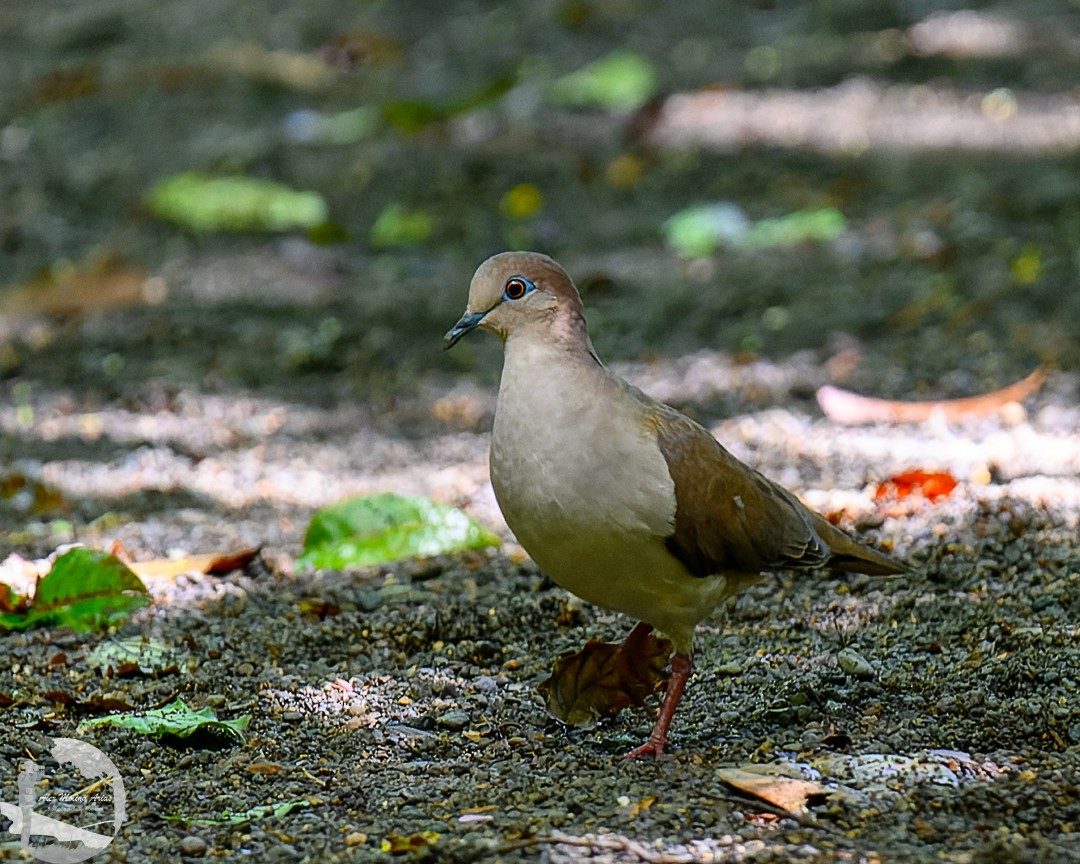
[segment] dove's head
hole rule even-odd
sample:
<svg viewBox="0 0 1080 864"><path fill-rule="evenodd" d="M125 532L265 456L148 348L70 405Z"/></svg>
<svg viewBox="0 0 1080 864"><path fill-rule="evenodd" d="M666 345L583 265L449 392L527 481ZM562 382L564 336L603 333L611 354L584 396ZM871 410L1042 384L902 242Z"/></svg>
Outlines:
<svg viewBox="0 0 1080 864"><path fill-rule="evenodd" d="M559 264L546 255L533 252L505 252L494 255L481 264L472 279L465 313L444 337L444 348L450 348L470 332L478 327L491 331L504 341L510 336L525 332L535 332L550 337L581 339L587 345L581 299L571 279Z"/></svg>

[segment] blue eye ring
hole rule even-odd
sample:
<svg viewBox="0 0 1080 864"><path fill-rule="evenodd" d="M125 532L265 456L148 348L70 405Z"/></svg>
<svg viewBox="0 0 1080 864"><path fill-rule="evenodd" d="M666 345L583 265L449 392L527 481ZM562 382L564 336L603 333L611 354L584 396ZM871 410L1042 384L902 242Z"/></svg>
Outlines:
<svg viewBox="0 0 1080 864"><path fill-rule="evenodd" d="M520 299L528 293L535 289L535 285L529 280L521 276L513 276L507 279L504 288L503 299L508 300L516 300Z"/></svg>

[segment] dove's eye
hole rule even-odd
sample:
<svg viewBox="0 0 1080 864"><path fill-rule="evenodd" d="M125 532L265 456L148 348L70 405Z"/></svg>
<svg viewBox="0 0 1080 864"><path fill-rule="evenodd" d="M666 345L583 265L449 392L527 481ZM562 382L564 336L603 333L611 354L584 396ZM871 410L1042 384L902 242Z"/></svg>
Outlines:
<svg viewBox="0 0 1080 864"><path fill-rule="evenodd" d="M504 288L504 298L510 300L516 300L521 298L536 287L528 280L520 276L513 276L506 281Z"/></svg>

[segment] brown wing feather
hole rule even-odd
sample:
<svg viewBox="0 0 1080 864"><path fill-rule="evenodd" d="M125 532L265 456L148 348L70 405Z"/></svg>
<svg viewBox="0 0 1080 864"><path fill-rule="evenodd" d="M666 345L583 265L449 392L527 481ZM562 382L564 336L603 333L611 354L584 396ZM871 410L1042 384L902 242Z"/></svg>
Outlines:
<svg viewBox="0 0 1080 864"><path fill-rule="evenodd" d="M854 540L802 505L792 494L734 458L705 428L665 405L653 415L657 439L675 485L677 505L674 532L665 540L668 550L679 559L691 574L702 577L718 573L758 573L764 570L829 566L874 574L901 573L905 568Z"/></svg>

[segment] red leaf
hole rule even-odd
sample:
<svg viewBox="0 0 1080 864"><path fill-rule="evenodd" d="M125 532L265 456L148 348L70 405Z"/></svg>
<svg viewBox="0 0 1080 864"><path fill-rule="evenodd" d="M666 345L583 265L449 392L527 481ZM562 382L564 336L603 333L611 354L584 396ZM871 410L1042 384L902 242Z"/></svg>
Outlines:
<svg viewBox="0 0 1080 864"><path fill-rule="evenodd" d="M917 490L927 499L933 501L949 495L957 485L957 480L948 472L926 472L917 470L893 476L879 485L874 496L876 500L887 498L900 500L907 497Z"/></svg>

